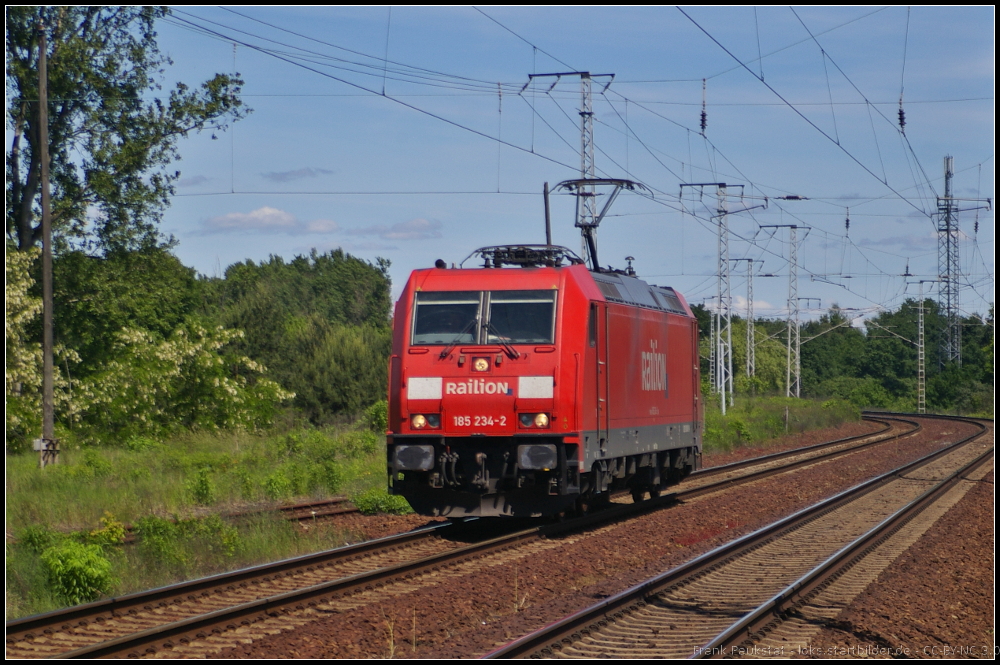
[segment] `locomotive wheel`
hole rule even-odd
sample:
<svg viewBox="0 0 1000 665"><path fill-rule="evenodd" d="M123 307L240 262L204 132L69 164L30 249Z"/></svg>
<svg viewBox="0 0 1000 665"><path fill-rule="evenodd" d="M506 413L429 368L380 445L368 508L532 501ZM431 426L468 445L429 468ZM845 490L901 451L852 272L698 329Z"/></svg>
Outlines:
<svg viewBox="0 0 1000 665"><path fill-rule="evenodd" d="M631 495L633 499L634 503L639 503L643 501L645 497L645 489L639 488L633 488L631 491Z"/></svg>
<svg viewBox="0 0 1000 665"><path fill-rule="evenodd" d="M650 497L654 499L660 497L662 489L660 486L655 486L650 488L649 493L650 491Z"/></svg>

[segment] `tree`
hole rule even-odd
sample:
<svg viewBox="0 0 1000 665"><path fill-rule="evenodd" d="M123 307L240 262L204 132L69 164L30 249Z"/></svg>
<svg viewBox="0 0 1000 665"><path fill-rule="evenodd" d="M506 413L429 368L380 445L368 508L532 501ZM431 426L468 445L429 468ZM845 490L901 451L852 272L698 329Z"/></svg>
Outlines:
<svg viewBox="0 0 1000 665"><path fill-rule="evenodd" d="M163 100L157 97L165 67L172 62L158 51L154 23L170 11L162 7L20 7L6 9L6 41L7 127L12 137L7 159L7 234L23 252L40 242L40 164L38 114L38 28L45 26L48 48L48 121L53 231L60 243L76 238L90 249L110 251L146 248L160 244L157 224L180 174L167 168L178 157L177 140L192 131L219 129L249 113L238 97L242 83L238 76L219 74L193 91L179 82Z"/></svg>
<svg viewBox="0 0 1000 665"><path fill-rule="evenodd" d="M54 259L54 283L55 337L62 344L79 353L79 363L72 369L75 378L81 378L112 358L119 331L126 329L137 329L149 332L158 340L167 339L199 306L200 285L193 269L186 267L169 251L157 247L143 251L109 252L97 258L80 251L64 251ZM41 338L41 330L33 330L35 338Z"/></svg>
<svg viewBox="0 0 1000 665"><path fill-rule="evenodd" d="M387 260L377 259L374 265L337 249L323 254L313 250L288 262L276 255L258 264L248 260L227 267L224 279L204 280L205 316L226 327L245 331L246 336L235 344L235 349L269 368L268 376L296 394L295 403L315 424L325 422L337 412L354 412L384 397L387 361L391 346L389 319L391 292Z"/></svg>

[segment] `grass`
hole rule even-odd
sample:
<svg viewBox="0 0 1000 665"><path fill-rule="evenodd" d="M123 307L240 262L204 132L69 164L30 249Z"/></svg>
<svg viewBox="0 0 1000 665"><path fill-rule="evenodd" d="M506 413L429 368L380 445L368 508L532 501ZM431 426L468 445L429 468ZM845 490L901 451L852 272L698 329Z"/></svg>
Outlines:
<svg viewBox="0 0 1000 665"><path fill-rule="evenodd" d="M7 456L6 516L8 529L16 531L32 525L42 524L67 531L95 527L106 511L122 522L131 523L150 514L188 516L230 509L245 505L308 497L317 498L356 493L385 485L384 438L366 430L335 430L300 430L271 435L227 434L189 434L164 444L150 442L139 449L69 449L60 454L60 464L39 470L35 454Z"/></svg>
<svg viewBox="0 0 1000 665"><path fill-rule="evenodd" d="M777 397L736 397L734 405L728 407L724 417L716 400L706 400L705 419L704 450L709 453L726 452L745 445L754 445L790 433L799 433L809 430L831 427L860 420L860 410L848 402L840 399L817 400ZM787 428L785 418L787 408Z"/></svg>
<svg viewBox="0 0 1000 665"><path fill-rule="evenodd" d="M7 455L7 531L17 539L6 546L6 608L8 619L52 610L69 605L68 599L52 590L60 587L40 554L68 540L99 547L112 568L111 596L119 595L343 545L360 537L322 524L304 527L265 513L250 520L226 521L219 516L241 508L266 506L285 501L346 495L375 502L377 508L385 502L377 497L385 493L385 444L384 437L360 426L295 430L254 435L243 433L190 433L167 442L136 440L126 449L65 449L58 465L39 470L35 454ZM121 545L122 522L135 526L138 540L135 546Z"/></svg>

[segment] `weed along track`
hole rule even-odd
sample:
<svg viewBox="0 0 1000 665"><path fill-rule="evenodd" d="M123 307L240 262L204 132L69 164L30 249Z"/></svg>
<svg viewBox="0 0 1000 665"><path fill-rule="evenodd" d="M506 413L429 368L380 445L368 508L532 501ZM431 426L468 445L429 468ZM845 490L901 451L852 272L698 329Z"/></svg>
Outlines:
<svg viewBox="0 0 1000 665"><path fill-rule="evenodd" d="M426 597L419 610L427 622L438 625L431 615L462 604L481 576L514 570L513 610L530 606L540 594L532 586L534 562L545 561L547 570L576 570L571 551L660 514L673 514L660 508L689 506L694 496L702 510L718 497L752 491L760 479L787 470L833 468L832 462L862 456L876 457L884 443L890 455L916 456L923 448L899 443L916 434L919 424L909 419L882 418L892 425L880 432L763 458L753 463L696 474L673 495L621 506L557 524L550 523L498 536L498 525L515 528L518 522L481 520L464 524L445 525L266 566L259 567L7 623L7 657L89 657L155 654L173 657L204 655L286 639L321 629L324 622L390 608L386 618L405 614L392 605ZM413 630L416 636L417 608L412 606ZM490 597L489 584L478 592ZM937 450L941 443L921 444ZM371 650L358 655L385 655ZM762 482L780 483L782 476ZM343 653L321 654L344 657ZM495 595L509 595L506 589Z"/></svg>
<svg viewBox="0 0 1000 665"><path fill-rule="evenodd" d="M948 448L929 455L714 550L493 652L492 657L554 657L577 658L600 657L681 657L744 654L790 656L779 640L765 639L797 605L819 593L831 594L829 587L850 568L881 545L959 481L993 458L993 441L978 441L974 434Z"/></svg>
<svg viewBox="0 0 1000 665"><path fill-rule="evenodd" d="M434 527L321 553L170 586L159 589L14 621L7 623L7 657L60 656L75 650L82 649L212 612L335 580L362 575L370 571L426 557L461 545L439 536L440 528Z"/></svg>

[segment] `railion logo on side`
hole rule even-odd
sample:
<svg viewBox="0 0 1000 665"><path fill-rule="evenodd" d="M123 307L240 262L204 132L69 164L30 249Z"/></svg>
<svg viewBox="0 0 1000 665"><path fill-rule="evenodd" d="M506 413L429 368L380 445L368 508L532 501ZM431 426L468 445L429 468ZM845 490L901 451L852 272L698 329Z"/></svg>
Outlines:
<svg viewBox="0 0 1000 665"><path fill-rule="evenodd" d="M445 381L445 395L513 395L513 391L510 387L509 382L503 381L493 381L482 379L469 379L465 381Z"/></svg>
<svg viewBox="0 0 1000 665"><path fill-rule="evenodd" d="M665 354L656 352L657 344L657 340L650 340L650 345L651 351L641 353L641 370L642 390L662 392L666 391L666 358Z"/></svg>

